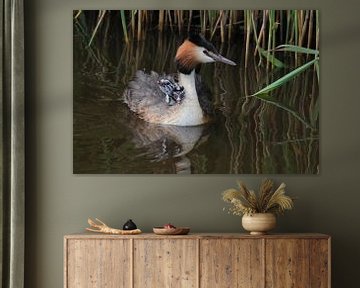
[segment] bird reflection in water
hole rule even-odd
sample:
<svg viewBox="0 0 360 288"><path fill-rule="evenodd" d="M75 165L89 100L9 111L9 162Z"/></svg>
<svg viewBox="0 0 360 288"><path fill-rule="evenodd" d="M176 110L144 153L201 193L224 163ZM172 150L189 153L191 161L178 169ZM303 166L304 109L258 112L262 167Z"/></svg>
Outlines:
<svg viewBox="0 0 360 288"><path fill-rule="evenodd" d="M173 160L174 168L174 173L179 174L191 174L192 172L191 161L188 156L191 151L195 148L206 142L209 136L208 130L206 125L192 126L184 126L164 125L148 123L143 121L136 121L136 125L132 128L132 141L135 145L135 147L142 151L137 155L140 157L146 157L151 162L160 162L171 159Z"/></svg>

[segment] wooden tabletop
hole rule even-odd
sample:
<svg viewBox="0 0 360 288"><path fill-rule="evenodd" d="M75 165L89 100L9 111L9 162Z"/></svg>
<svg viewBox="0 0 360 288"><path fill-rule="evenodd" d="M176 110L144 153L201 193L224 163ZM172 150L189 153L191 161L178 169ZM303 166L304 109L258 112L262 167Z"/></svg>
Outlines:
<svg viewBox="0 0 360 288"><path fill-rule="evenodd" d="M153 233L144 233L136 235L115 235L96 233L85 232L83 233L78 233L66 235L63 237L66 239L131 239L160 239L164 238L169 239L169 238L194 239L212 238L233 239L249 238L260 239L322 239L328 239L331 237L329 235L317 233L290 233L282 234L274 233L263 235L252 235L245 233L190 233L187 235L157 235Z"/></svg>

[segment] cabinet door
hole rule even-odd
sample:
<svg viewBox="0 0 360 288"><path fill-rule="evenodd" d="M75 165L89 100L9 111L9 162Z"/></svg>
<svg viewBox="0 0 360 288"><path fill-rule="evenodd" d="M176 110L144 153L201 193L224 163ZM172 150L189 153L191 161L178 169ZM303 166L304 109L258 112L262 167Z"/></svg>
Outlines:
<svg viewBox="0 0 360 288"><path fill-rule="evenodd" d="M140 239L134 241L134 288L176 288L188 288L197 287L197 276L198 272L197 265L197 245L198 241L193 239Z"/></svg>
<svg viewBox="0 0 360 288"><path fill-rule="evenodd" d="M288 287L297 288L295 287L301 288L308 287L309 279L309 240L303 239L266 239L266 287L286 288Z"/></svg>
<svg viewBox="0 0 360 288"><path fill-rule="evenodd" d="M67 239L66 259L67 259L65 275L65 287L70 288L127 288L131 287L131 251L130 240L86 239Z"/></svg>
<svg viewBox="0 0 360 288"><path fill-rule="evenodd" d="M330 279L330 240L324 239L312 239L310 242L310 288L326 288L330 287L331 280Z"/></svg>
<svg viewBox="0 0 360 288"><path fill-rule="evenodd" d="M323 288L328 287L329 283L328 278L329 273L328 268L328 239L266 239L266 287L287 288L287 287L300 288L308 287L311 288Z"/></svg>
<svg viewBox="0 0 360 288"><path fill-rule="evenodd" d="M263 287L264 279L263 275L264 271L263 254L263 242L259 239L204 239L200 241L200 287L206 288L210 287L215 288L256 288Z"/></svg>

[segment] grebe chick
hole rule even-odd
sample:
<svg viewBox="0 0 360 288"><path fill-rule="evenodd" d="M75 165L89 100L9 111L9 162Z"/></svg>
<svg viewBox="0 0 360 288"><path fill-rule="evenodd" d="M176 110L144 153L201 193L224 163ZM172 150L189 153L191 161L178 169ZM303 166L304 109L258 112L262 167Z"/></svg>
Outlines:
<svg viewBox="0 0 360 288"><path fill-rule="evenodd" d="M203 95L201 95L200 88L203 84L198 80L200 79L195 72L196 67L200 64L205 63L220 62L231 65L236 65L234 62L220 55L214 46L200 35L190 33L189 38L184 41L177 51L175 59L177 65L178 75L178 82L172 75L160 76L155 71L148 74L140 70L136 72L134 79L130 81L128 87L124 93L124 102L128 105L131 110L137 114L139 118L151 123L184 126L194 126L203 124L209 121L208 112L205 105L201 105Z"/></svg>

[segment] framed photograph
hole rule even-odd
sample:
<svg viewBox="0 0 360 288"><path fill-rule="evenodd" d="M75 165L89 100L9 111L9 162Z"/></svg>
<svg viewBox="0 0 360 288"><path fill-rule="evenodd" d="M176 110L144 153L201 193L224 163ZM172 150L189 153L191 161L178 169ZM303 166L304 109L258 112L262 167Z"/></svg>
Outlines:
<svg viewBox="0 0 360 288"><path fill-rule="evenodd" d="M73 10L73 173L78 174L314 174L319 174L319 30L319 11L312 10Z"/></svg>

